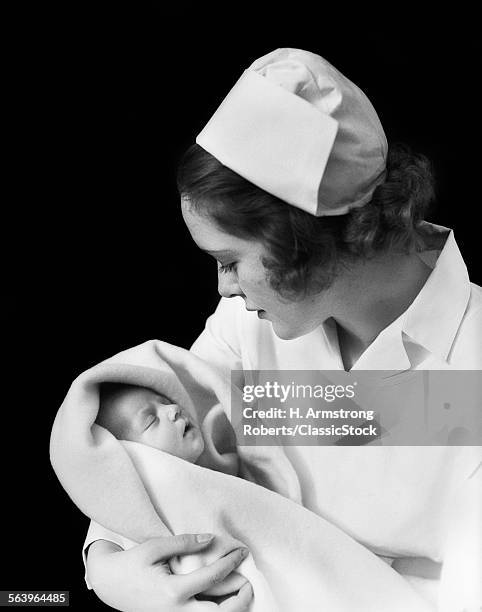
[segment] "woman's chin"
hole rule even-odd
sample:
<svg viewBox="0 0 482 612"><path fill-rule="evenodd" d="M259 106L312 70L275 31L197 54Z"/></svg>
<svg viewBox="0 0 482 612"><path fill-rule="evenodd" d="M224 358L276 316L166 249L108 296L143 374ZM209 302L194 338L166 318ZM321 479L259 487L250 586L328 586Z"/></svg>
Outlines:
<svg viewBox="0 0 482 612"><path fill-rule="evenodd" d="M313 331L313 328L307 329L303 328L298 325L291 325L287 323L278 321L271 321L272 326L274 332L277 337L283 340L292 340L298 338L307 334Z"/></svg>
<svg viewBox="0 0 482 612"><path fill-rule="evenodd" d="M301 338L301 336L305 336L310 333L318 327L318 324L300 326L299 324L290 324L283 321L270 320L272 327L273 325L273 330L280 340L294 340L297 338Z"/></svg>

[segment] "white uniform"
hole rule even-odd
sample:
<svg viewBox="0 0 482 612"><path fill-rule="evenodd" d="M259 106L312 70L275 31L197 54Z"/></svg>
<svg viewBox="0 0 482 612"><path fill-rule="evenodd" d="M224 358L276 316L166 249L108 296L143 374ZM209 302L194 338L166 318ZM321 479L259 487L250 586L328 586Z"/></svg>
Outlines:
<svg viewBox="0 0 482 612"><path fill-rule="evenodd" d="M474 539L471 510L455 519L451 518L451 497L464 495L469 481L472 492L479 483L482 469L472 476L479 460L479 450L472 447L289 447L287 452L300 478L304 505L332 522L373 551L386 557L409 556L448 562L442 581L445 601L465 597L456 591L462 587L452 574L457 571L446 555L463 556L464 538ZM353 366L352 370L482 370L482 289L469 282L468 272L451 231L441 252L432 251L419 254L433 271L416 299L401 316L381 332ZM223 299L191 350L227 374L234 369L335 370L343 368L335 327L328 322L307 335L293 340L282 340L275 335L269 321L258 319L256 312L246 312L242 298ZM460 520L466 523L466 531L447 545L447 533ZM90 530L86 544L100 538L121 542L100 528ZM434 232L447 232L446 228L432 227ZM457 610L444 603L440 610ZM474 571L469 565L462 572Z"/></svg>

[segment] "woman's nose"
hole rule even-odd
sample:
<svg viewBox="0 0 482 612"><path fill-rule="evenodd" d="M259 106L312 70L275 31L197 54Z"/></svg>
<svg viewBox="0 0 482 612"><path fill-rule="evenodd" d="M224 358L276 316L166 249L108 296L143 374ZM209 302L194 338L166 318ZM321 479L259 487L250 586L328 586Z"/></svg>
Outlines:
<svg viewBox="0 0 482 612"><path fill-rule="evenodd" d="M228 298L237 296L241 296L244 294L241 290L237 281L237 275L233 272L224 272L218 271L218 293L223 297Z"/></svg>

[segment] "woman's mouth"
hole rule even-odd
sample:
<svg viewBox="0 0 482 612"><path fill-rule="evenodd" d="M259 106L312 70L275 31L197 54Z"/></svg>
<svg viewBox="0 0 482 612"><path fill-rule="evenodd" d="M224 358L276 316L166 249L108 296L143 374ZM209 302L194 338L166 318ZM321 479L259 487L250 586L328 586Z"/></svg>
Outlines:
<svg viewBox="0 0 482 612"><path fill-rule="evenodd" d="M265 311L261 309L252 308L248 308L246 304L246 310L249 312L257 312L258 317L260 318L264 318L263 314L264 315L266 315L266 311Z"/></svg>

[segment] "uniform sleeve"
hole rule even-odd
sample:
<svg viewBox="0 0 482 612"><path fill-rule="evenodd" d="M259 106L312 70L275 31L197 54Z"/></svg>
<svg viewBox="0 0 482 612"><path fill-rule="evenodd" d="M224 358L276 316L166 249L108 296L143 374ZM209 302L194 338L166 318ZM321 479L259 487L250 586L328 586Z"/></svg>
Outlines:
<svg viewBox="0 0 482 612"><path fill-rule="evenodd" d="M447 539L445 543L444 558L439 595L439 612L458 612L462 610L482 610L482 526L481 522L482 510L482 461L480 461L473 471L453 493L447 527ZM474 449L474 454L480 458L480 448Z"/></svg>
<svg viewBox="0 0 482 612"><path fill-rule="evenodd" d="M89 546L94 542L98 540L107 540L117 545L124 550L131 548L135 543L114 532L107 529L94 521L91 521L82 549L82 553L85 571L84 578L88 589L93 589L88 579L87 570L87 555L86 553Z"/></svg>
<svg viewBox="0 0 482 612"><path fill-rule="evenodd" d="M207 319L205 329L194 343L190 350L217 369L224 376L229 378L232 370L243 370L242 343L242 310L240 298L222 298L215 312Z"/></svg>

